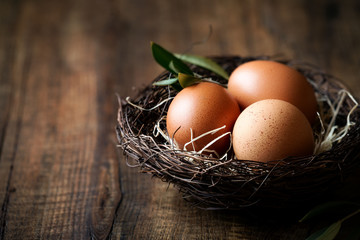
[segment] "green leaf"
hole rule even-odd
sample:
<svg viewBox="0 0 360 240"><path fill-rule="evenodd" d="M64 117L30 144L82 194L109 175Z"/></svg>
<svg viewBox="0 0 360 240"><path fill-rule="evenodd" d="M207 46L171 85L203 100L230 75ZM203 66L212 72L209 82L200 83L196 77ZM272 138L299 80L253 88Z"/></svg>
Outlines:
<svg viewBox="0 0 360 240"><path fill-rule="evenodd" d="M193 75L193 73L189 67L182 61L176 57L170 52L165 49L159 45L153 42L151 42L151 47L153 56L156 61L163 67L170 72L175 73L173 74L184 73L189 75Z"/></svg>
<svg viewBox="0 0 360 240"><path fill-rule="evenodd" d="M193 76L181 73L179 73L178 76L179 82L182 87L185 88L194 84L198 83L202 81L202 79L194 77Z"/></svg>
<svg viewBox="0 0 360 240"><path fill-rule="evenodd" d="M178 78L171 78L167 79L156 82L153 83L154 86L164 86L171 85L175 90L179 92L180 91L183 89L180 84L178 80Z"/></svg>
<svg viewBox="0 0 360 240"><path fill-rule="evenodd" d="M320 215L327 213L333 213L339 210L342 210L347 207L355 207L360 205L360 204L354 202L342 201L331 201L333 202L329 202L322 204L319 205L310 210L303 218L299 220L299 222L303 222L311 219Z"/></svg>
<svg viewBox="0 0 360 240"><path fill-rule="evenodd" d="M313 239L320 240L331 240L335 238L339 232L341 228L342 223L348 219L359 213L360 213L360 209L358 209L340 220L330 225L329 227L325 228L322 229L316 232L309 236L306 240L315 240ZM353 235L357 235L356 231Z"/></svg>
<svg viewBox="0 0 360 240"><path fill-rule="evenodd" d="M195 55L181 54L175 54L175 56L184 61L194 65L202 67L211 71L217 74L225 79L228 79L229 77L228 73L219 65L217 63L210 59L205 57Z"/></svg>
<svg viewBox="0 0 360 240"><path fill-rule="evenodd" d="M338 221L326 228L324 228L314 233L307 238L305 239L308 240L330 240L334 239L339 232L341 227L341 221Z"/></svg>
<svg viewBox="0 0 360 240"><path fill-rule="evenodd" d="M178 80L178 78L170 78L168 79L167 79L159 81L153 83L153 85L158 86L162 86L171 85L177 82Z"/></svg>

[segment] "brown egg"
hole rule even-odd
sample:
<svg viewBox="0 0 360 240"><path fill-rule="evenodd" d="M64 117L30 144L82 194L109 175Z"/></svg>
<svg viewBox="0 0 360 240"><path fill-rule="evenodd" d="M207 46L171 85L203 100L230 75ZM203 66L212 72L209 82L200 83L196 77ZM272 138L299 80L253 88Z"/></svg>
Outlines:
<svg viewBox="0 0 360 240"><path fill-rule="evenodd" d="M240 160L251 160L265 162L277 160L292 156L301 156L312 155L314 148L314 139L312 129L304 114L295 106L285 101L273 99L267 99L255 103L246 108L239 116L234 126L233 133L233 146L236 157Z"/></svg>
<svg viewBox="0 0 360 240"><path fill-rule="evenodd" d="M235 69L230 76L228 84L229 91L237 100L242 110L254 102L265 99L278 99L290 102L302 111L310 122L311 124L316 120L317 102L313 88L302 74L289 66L273 61L259 60L244 63Z"/></svg>
<svg viewBox="0 0 360 240"><path fill-rule="evenodd" d="M171 103L168 110L166 122L169 136L174 138L180 148L183 149L185 144L191 140L191 128L193 133L193 139L209 131L225 126L224 128L214 134L211 134L197 140L193 144L189 144L185 149L199 151L209 143L216 138L227 132L231 132L234 124L240 113L239 107L236 101L228 92L225 88L215 83L201 82L201 83L187 87L180 91L175 97ZM213 144L208 149L214 151L221 155L226 152L230 145L230 134L225 135Z"/></svg>

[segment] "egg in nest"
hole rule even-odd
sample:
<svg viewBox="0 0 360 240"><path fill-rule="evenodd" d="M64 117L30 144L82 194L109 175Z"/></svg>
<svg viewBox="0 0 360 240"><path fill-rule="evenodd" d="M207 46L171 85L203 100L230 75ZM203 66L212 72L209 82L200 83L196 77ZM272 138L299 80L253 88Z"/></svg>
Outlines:
<svg viewBox="0 0 360 240"><path fill-rule="evenodd" d="M234 126L233 133L233 146L236 157L240 160L251 160L263 162L274 161L289 157L312 155L314 148L314 141L313 132L310 124L304 114L295 106L285 101L276 99L268 99L256 102L247 107L239 116Z"/></svg>
<svg viewBox="0 0 360 240"><path fill-rule="evenodd" d="M206 146L206 152L210 153L214 151L219 155L224 154L230 147L231 138L229 133L231 133L234 124L240 113L240 109L234 97L229 94L227 89L216 83L204 82L187 87L180 91L171 102L167 113L166 124L169 137L174 139L180 149L186 148L189 151L201 151ZM196 138L215 129L219 129L218 131L206 135L190 143L191 140ZM216 139L218 139L210 145L208 145Z"/></svg>
<svg viewBox="0 0 360 240"><path fill-rule="evenodd" d="M240 106L241 110L258 101L266 99L277 99L286 101L298 107L305 115L311 124L315 122L317 109L317 100L313 88L304 76L296 70L284 64L278 62L266 60L254 60L240 65L230 74L228 85L229 92L236 98Z"/></svg>

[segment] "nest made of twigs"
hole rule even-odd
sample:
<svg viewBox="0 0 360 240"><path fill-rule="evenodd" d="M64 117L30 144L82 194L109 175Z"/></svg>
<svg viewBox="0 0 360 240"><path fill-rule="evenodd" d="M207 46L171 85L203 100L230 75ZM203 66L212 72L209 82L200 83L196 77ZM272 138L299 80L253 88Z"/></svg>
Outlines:
<svg viewBox="0 0 360 240"><path fill-rule="evenodd" d="M316 153L308 157L287 158L275 163L266 163L254 161L237 160L231 150L221 159L174 148L166 139L166 127L163 119L166 115L169 104L177 92L169 87L161 87L150 85L140 92L138 98L132 101L119 98L118 124L116 128L119 144L125 154L128 165L139 167L142 172L149 173L167 182L172 183L183 193L183 197L200 206L210 209L239 209L250 206L279 207L297 206L322 196L337 186L356 169L360 167L360 108L355 105L356 101L351 95L344 93L345 88L337 79L306 64L297 64L293 61L278 61L292 66L305 75L314 87L319 104L321 122L313 128L318 142ZM245 58L237 56L212 58L230 73L240 64L260 58ZM193 71L223 83L225 81L211 72L191 65ZM169 72L164 72L153 81L158 81L169 77ZM264 56L260 59L269 59ZM343 129L336 135L335 133Z"/></svg>

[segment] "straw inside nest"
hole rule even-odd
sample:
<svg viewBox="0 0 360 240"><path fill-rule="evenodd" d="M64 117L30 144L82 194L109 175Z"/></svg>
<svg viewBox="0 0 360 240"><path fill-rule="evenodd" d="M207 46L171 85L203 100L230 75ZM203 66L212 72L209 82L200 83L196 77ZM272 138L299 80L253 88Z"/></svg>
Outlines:
<svg viewBox="0 0 360 240"><path fill-rule="evenodd" d="M176 92L170 88L147 86L136 100L120 99L120 108L118 118L119 125L117 129L119 145L124 150L129 166L140 167L143 172L150 173L165 181L173 183L194 203L200 203L210 209L225 208L235 209L253 205L274 206L280 202L295 205L320 195L332 187L359 165L358 161L353 160L359 157L358 147L360 142L359 131L359 109L353 96L338 82L332 77L319 71L308 65L299 65L292 62L283 62L296 68L306 76L315 89L320 108L319 115L321 121L314 128L317 142L314 155L303 158L288 158L275 163L265 163L253 161L240 161L236 159L231 149L221 157L205 155L200 152L190 152L182 149L178 149L166 132L165 119L168 107ZM240 64L255 58L227 57L214 58L230 73L234 68ZM192 66L199 74L208 76L217 81L227 84L212 73ZM155 79L157 81L169 77L167 72Z"/></svg>

